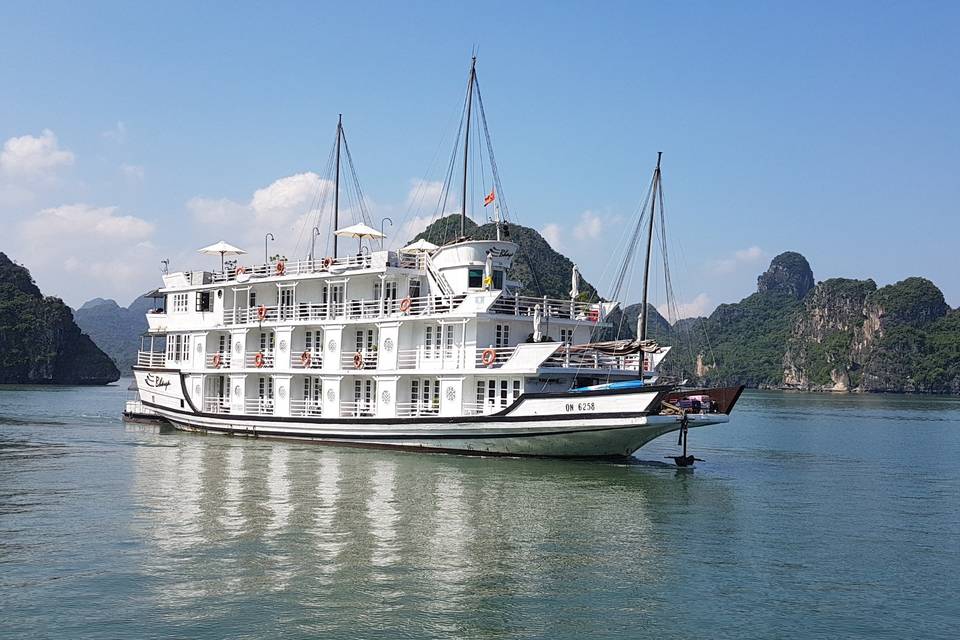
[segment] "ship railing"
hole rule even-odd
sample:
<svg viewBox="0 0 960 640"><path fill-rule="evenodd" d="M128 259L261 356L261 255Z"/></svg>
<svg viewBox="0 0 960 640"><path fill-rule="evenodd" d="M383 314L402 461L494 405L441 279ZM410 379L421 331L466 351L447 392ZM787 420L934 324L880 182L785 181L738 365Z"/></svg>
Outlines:
<svg viewBox="0 0 960 640"><path fill-rule="evenodd" d="M221 352L215 352L217 353L208 354L205 358L205 367L209 369L222 369L229 368L231 358L229 353Z"/></svg>
<svg viewBox="0 0 960 640"><path fill-rule="evenodd" d="M341 417L372 417L376 415L376 403L372 401L367 401L362 400L358 401L342 401L340 404L340 413Z"/></svg>
<svg viewBox="0 0 960 640"><path fill-rule="evenodd" d="M464 402L462 409L463 415L481 415L487 412L483 403L469 402Z"/></svg>
<svg viewBox="0 0 960 640"><path fill-rule="evenodd" d="M166 366L166 354L163 352L152 352L138 351L137 358L137 366L162 368Z"/></svg>
<svg viewBox="0 0 960 640"><path fill-rule="evenodd" d="M583 369L638 371L641 360L640 354L632 354L624 356L618 356L606 354L593 350L577 349L564 345L542 363L542 367L553 367ZM644 370L649 372L649 357L643 357Z"/></svg>
<svg viewBox="0 0 960 640"><path fill-rule="evenodd" d="M254 415L272 415L274 411L274 402L272 398L246 398L244 402L244 410L245 414Z"/></svg>
<svg viewBox="0 0 960 640"><path fill-rule="evenodd" d="M415 402L398 402L396 405L397 416L407 417L412 416L434 416L439 415L439 405L426 404Z"/></svg>
<svg viewBox="0 0 960 640"><path fill-rule="evenodd" d="M202 405L203 407L203 411L209 413L231 413L230 401L230 397L224 397L214 396L212 397L204 397Z"/></svg>
<svg viewBox="0 0 960 640"><path fill-rule="evenodd" d="M463 368L463 351L459 348L430 348L422 345L412 349L398 350L397 369L418 369L422 368L441 369L458 369Z"/></svg>
<svg viewBox="0 0 960 640"><path fill-rule="evenodd" d="M320 303L300 302L295 305L267 305L250 307L228 308L224 310L224 325L230 325L284 321L314 321L330 319L374 319L386 317L397 317L440 314L453 312L467 296L462 294L450 297L442 296L422 296L410 298L409 309L403 311L404 301L392 298L378 299L356 299L339 302Z"/></svg>
<svg viewBox="0 0 960 640"><path fill-rule="evenodd" d="M291 354L291 368L309 370L314 369L322 369L323 357L322 352L318 351L305 350L301 352Z"/></svg>
<svg viewBox="0 0 960 640"><path fill-rule="evenodd" d="M341 368L346 370L353 369L363 370L376 369L378 361L378 352L375 350L361 350L353 352L345 352L341 354ZM360 356L358 360L357 356Z"/></svg>
<svg viewBox="0 0 960 640"><path fill-rule="evenodd" d="M596 304L570 300L548 299L525 296L501 296L490 307L490 313L515 315L520 316L534 316L536 305L540 305L542 315L546 318L550 317L575 319L584 321L595 322L599 320L599 308Z"/></svg>
<svg viewBox="0 0 960 640"><path fill-rule="evenodd" d="M345 256L334 259L327 257L308 258L296 260L286 260L249 266L241 266L212 273L211 282L223 282L236 281L238 275L242 275L243 279L260 279L270 277L305 275L323 273L338 274L345 270L361 269L386 266L391 261L387 252L377 252L372 254Z"/></svg>
<svg viewBox="0 0 960 640"><path fill-rule="evenodd" d="M476 349L475 362L475 367L480 368L500 368L505 362L511 358L516 350L516 347L500 347L498 348L488 347L483 349ZM493 358L487 363L484 362L484 353L491 351L494 353Z"/></svg>
<svg viewBox="0 0 960 640"><path fill-rule="evenodd" d="M322 403L320 400L308 399L295 399L290 401L290 414L293 416L322 416Z"/></svg>
<svg viewBox="0 0 960 640"><path fill-rule="evenodd" d="M275 363L274 352L269 350L267 351L259 351L247 354L244 361L246 368L273 368ZM262 356L262 361L258 364L258 356Z"/></svg>

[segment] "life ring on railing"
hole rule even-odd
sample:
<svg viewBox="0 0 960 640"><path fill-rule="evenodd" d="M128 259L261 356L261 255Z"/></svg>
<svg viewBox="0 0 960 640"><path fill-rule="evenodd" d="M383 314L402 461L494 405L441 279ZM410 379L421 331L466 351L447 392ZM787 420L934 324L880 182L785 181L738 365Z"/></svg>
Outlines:
<svg viewBox="0 0 960 640"><path fill-rule="evenodd" d="M213 355L212 362L213 367L219 369L221 365L222 361L221 353L217 353Z"/></svg>
<svg viewBox="0 0 960 640"><path fill-rule="evenodd" d="M323 259L322 264L324 268L328 268L328 269L332 266L334 261L333 258L328 256Z"/></svg>
<svg viewBox="0 0 960 640"><path fill-rule="evenodd" d="M255 366L258 368L262 368L265 364L265 358L263 352L258 352L254 358Z"/></svg>
<svg viewBox="0 0 960 640"><path fill-rule="evenodd" d="M361 369L364 364L364 360L362 355L359 351L354 354L353 359L354 367L357 369Z"/></svg>
<svg viewBox="0 0 960 640"><path fill-rule="evenodd" d="M284 261L278 261L275 266L276 274L281 276L285 274L286 268Z"/></svg>
<svg viewBox="0 0 960 640"><path fill-rule="evenodd" d="M496 351L491 348L487 348L482 352L481 357L481 361L483 365L489 367L493 365L496 360Z"/></svg>
<svg viewBox="0 0 960 640"><path fill-rule="evenodd" d="M246 273L246 268L243 266L238 266L235 271L235 275L241 275L245 273Z"/></svg>
<svg viewBox="0 0 960 640"><path fill-rule="evenodd" d="M257 315L260 321L262 321L266 318L267 314L267 309L265 305L260 305L257 310Z"/></svg>
<svg viewBox="0 0 960 640"><path fill-rule="evenodd" d="M401 312L406 313L410 310L412 303L411 297L405 297L400 303L399 307Z"/></svg>
<svg viewBox="0 0 960 640"><path fill-rule="evenodd" d="M303 351L300 357L301 362L304 367L309 367L311 362L312 356L309 351Z"/></svg>

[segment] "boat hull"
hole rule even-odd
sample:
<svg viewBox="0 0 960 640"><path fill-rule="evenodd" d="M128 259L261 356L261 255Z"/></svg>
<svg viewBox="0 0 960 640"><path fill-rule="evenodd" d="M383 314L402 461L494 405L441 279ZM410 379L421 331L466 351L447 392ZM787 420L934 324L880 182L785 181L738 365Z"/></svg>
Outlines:
<svg viewBox="0 0 960 640"><path fill-rule="evenodd" d="M679 429L682 423L679 416L658 414L659 402L671 389L665 387L608 392L557 394L527 394L499 413L479 416L434 416L378 418L312 418L199 412L190 400L181 376L180 382L140 394L143 403L179 430L253 437L283 438L337 445L487 455L587 458L626 457L653 439ZM688 415L689 427L727 422L728 416L720 414ZM139 370L137 374L148 390L146 375L151 372Z"/></svg>

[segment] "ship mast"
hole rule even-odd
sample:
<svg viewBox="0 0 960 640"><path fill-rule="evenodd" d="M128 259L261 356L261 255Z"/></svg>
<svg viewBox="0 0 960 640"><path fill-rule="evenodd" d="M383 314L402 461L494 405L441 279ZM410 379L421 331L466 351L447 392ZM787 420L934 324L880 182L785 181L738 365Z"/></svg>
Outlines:
<svg viewBox="0 0 960 640"><path fill-rule="evenodd" d="M638 336L640 341L645 340L647 335L647 328L648 312L647 314L649 273L652 245L655 207L657 200L657 195L660 185L660 165L662 152L658 152L657 164L654 172L653 183L651 192L650 215L647 238L647 246L645 259L643 283L641 309L638 324Z"/></svg>
<svg viewBox="0 0 960 640"><path fill-rule="evenodd" d="M342 114L339 114L338 119L336 142L335 169L334 202L333 225L335 232L338 228L338 224L340 184L340 157L342 133ZM337 236L334 232L333 236L333 258L337 259Z"/></svg>
<svg viewBox="0 0 960 640"><path fill-rule="evenodd" d="M467 214L467 196L468 164L469 140L473 88L475 81L475 74L476 56L472 56L472 62L469 76L467 97L465 134L464 143L463 168L462 195L461 205L460 236L461 238L465 237L465 222Z"/></svg>

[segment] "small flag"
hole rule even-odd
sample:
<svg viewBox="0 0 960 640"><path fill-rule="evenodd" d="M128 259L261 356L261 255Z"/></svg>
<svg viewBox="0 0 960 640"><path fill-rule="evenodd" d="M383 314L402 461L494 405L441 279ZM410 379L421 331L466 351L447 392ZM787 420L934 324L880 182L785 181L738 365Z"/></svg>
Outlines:
<svg viewBox="0 0 960 640"><path fill-rule="evenodd" d="M484 199L484 205L485 207L494 202L495 198L495 189L493 189Z"/></svg>

